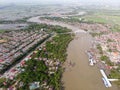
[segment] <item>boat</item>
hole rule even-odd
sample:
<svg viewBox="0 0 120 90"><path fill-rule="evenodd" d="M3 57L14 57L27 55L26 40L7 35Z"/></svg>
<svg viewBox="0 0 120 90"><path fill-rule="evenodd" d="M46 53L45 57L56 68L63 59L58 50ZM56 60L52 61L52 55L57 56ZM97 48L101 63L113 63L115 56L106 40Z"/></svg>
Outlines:
<svg viewBox="0 0 120 90"><path fill-rule="evenodd" d="M106 82L105 78L102 78L102 79L104 83L105 87L109 87L107 82Z"/></svg>
<svg viewBox="0 0 120 90"><path fill-rule="evenodd" d="M103 77L102 79L103 81L105 86L108 87L112 87L112 85L106 75L103 69L100 69L100 71Z"/></svg>
<svg viewBox="0 0 120 90"><path fill-rule="evenodd" d="M89 59L89 65L92 66L96 64L96 62L93 58L93 55L89 52L91 51L86 51L87 54Z"/></svg>
<svg viewBox="0 0 120 90"><path fill-rule="evenodd" d="M92 66L94 65L92 57L90 60L89 58L89 63L90 61L89 65Z"/></svg>

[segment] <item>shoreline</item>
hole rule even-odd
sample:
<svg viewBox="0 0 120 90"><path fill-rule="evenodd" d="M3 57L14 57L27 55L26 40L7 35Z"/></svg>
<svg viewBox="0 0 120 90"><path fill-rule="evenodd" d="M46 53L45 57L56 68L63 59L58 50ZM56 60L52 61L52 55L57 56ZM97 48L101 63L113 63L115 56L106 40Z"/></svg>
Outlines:
<svg viewBox="0 0 120 90"><path fill-rule="evenodd" d="M92 90L118 90L116 86L117 85L113 85L113 87L107 89L104 85L101 79L102 77L102 76L99 71L99 67L98 69L95 65L94 67L89 66L88 58L85 52L83 51L89 49L89 45L85 45L86 48L80 48L79 45L82 46L81 43L82 42L83 42L85 38L86 40L86 37L81 41L81 38L79 37L76 41L76 37L75 35L75 39L71 41L69 45L67 50L68 56L66 62L72 61L71 62L71 63L75 63L75 66L71 67L71 66L66 68L68 69L63 73L63 76L62 81L64 82L65 90L89 90L87 89ZM84 36L86 36L90 37L92 36L88 35L90 34L86 35ZM90 45L90 42L86 42L84 43L89 43ZM81 35L82 37L85 34ZM76 43L79 43L77 46ZM80 34L76 35L79 36L79 35ZM80 49L81 51L81 52L79 51ZM89 41L91 41L90 39ZM79 55L80 54L82 55Z"/></svg>
<svg viewBox="0 0 120 90"><path fill-rule="evenodd" d="M66 62L69 60L71 61L74 60L73 64L75 61L75 65L76 66L72 67L72 71L64 72L63 74L63 78L65 79L61 80L65 83L64 85L66 89L64 90L89 90L87 89L92 90L106 90L106 88L103 83L101 79L102 77L100 73L98 68L96 67L90 67L88 64L88 58L86 54L85 55L85 51L89 49L90 41L92 41L88 38L92 37L92 36L79 28L71 25L65 24L61 22L62 23L51 21L43 21L39 19L41 17L39 16L37 17L30 18L28 21L30 22L43 23L44 23L52 25L59 25L63 27L67 27L68 28L73 30L71 31L76 32L75 33L75 37L70 43L68 46L67 51L68 54ZM116 86L117 85L113 85L113 87L107 89L110 90L118 90ZM85 70L79 71L78 68L81 70L81 68ZM74 31L79 31L77 32ZM95 78L90 78L93 77ZM87 84L87 88L86 86Z"/></svg>
<svg viewBox="0 0 120 90"><path fill-rule="evenodd" d="M71 25L65 23L53 21L45 20L40 20L40 16L37 17L35 17L28 19L28 23L31 22L33 22L39 24L57 25L62 26L60 27L65 27L69 29L71 29L74 34L74 38L70 42L66 48L66 51L67 55L66 59L62 65L63 68L65 69L63 73L62 74L61 80L63 84L62 85L65 90L89 90L106 90L106 87L105 87L103 82L102 81L102 75L101 75L99 66L96 65L93 67L89 65L89 60L88 55L84 52L90 49L92 45L93 39L92 35L88 34L90 33L84 30L81 30L79 26ZM107 90L118 90L116 86L116 85L113 84L113 87L109 88L107 88ZM72 34L71 31L70 33Z"/></svg>

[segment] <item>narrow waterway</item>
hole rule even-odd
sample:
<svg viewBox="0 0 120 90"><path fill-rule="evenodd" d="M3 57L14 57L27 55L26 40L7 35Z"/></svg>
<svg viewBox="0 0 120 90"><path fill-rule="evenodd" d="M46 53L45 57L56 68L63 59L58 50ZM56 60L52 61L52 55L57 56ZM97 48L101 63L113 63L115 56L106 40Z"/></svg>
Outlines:
<svg viewBox="0 0 120 90"><path fill-rule="evenodd" d="M43 21L39 19L41 17L33 17L28 20L29 22L44 23L54 25L59 25L63 27L66 27L73 30L73 32L75 31L79 31L79 32L75 34L75 36L74 40L71 41L69 45L67 50L68 56L66 61L65 64L66 69L64 73L63 72L63 76L62 80L64 83L65 90L120 90L115 86L114 85L110 88L106 88L103 83L102 80L102 76L98 68L97 67L93 67L89 66L87 54L86 56L85 51L89 49L91 45L92 38L89 34L84 31L81 30L77 27L62 23L58 22L48 21ZM68 64L68 62L74 63L73 67L70 67Z"/></svg>

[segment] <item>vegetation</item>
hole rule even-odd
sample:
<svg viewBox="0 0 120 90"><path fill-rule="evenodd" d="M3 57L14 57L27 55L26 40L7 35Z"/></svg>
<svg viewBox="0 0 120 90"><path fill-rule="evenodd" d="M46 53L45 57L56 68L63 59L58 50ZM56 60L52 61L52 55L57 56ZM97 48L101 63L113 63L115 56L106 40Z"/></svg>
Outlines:
<svg viewBox="0 0 120 90"><path fill-rule="evenodd" d="M48 80L48 78L47 73L46 73L48 69L43 61L39 61L32 59L26 62L27 67L24 68L25 72L21 72L23 73L19 74L18 78L23 82L24 82L24 84L22 88L20 89L24 90L28 90L29 88L29 83L31 83L35 81L39 81L41 83L43 82L41 81Z"/></svg>
<svg viewBox="0 0 120 90"><path fill-rule="evenodd" d="M93 37L100 36L104 33L99 33L92 32L90 33Z"/></svg>
<svg viewBox="0 0 120 90"><path fill-rule="evenodd" d="M95 16L89 16L84 18L84 22L87 22L98 23L104 24L107 23L107 22L108 21L103 18Z"/></svg>
<svg viewBox="0 0 120 90"><path fill-rule="evenodd" d="M99 11L94 11L94 13L88 14L85 16L83 16L84 20L87 22L91 22L105 24L119 24L120 23L120 19L119 14L120 12L116 10L117 11L107 10L108 11L104 10L99 10L101 11L97 10ZM91 10L90 12L92 12Z"/></svg>
<svg viewBox="0 0 120 90"><path fill-rule="evenodd" d="M51 86L56 90L62 90L60 89L61 87L61 83L60 79L61 81L62 71L63 71L60 66L58 70L59 71L56 71L53 75L49 75L48 72L48 67L46 66L44 61L39 61L34 59L34 58L38 58L40 57L54 60L57 59L61 62L64 62L66 58L67 54L66 53L66 49L68 45L68 43L72 40L71 35L60 34L58 33L63 33L67 31L65 29L64 31L64 27L62 31L62 28L57 30L55 27L55 30L53 29L57 34L51 41L47 41L45 47L43 48L46 48L46 51L42 50L42 51L37 50L39 51L34 55L33 54L32 59L27 62L26 63L27 67L23 68L25 69L25 72L21 73L18 77L19 80L20 78L20 81L24 82L24 86L19 90L28 90L29 86L29 84L35 81L39 81L41 85L44 82L42 81L47 81L47 85ZM44 53L47 52L48 54ZM32 77L35 76L34 78Z"/></svg>
<svg viewBox="0 0 120 90"><path fill-rule="evenodd" d="M20 55L16 58L15 59L12 63L13 64L10 64L5 67L3 68L5 69L0 70L0 72L1 74L8 70L15 65L17 64L15 63L18 63L26 56L31 52L38 46L42 43L51 36L48 36L48 37L40 41L32 47L26 52Z"/></svg>
<svg viewBox="0 0 120 90"><path fill-rule="evenodd" d="M14 20L2 20L1 19L0 24L14 24L21 23L25 23L28 18L22 18L24 19Z"/></svg>
<svg viewBox="0 0 120 90"><path fill-rule="evenodd" d="M0 71L1 75L3 73L13 66L17 63L19 63L21 60L22 59L31 52L35 49L36 49L36 47L40 45L42 43L47 39L50 37L51 37L52 34L50 33L52 32L48 32L49 35L47 35L49 36L40 41L36 44L31 47L28 51L23 53L16 58L15 59L11 64L7 65L1 70ZM46 27L48 31L49 31L50 27L48 24L48 26L45 24L41 24L41 25L33 23L29 25L30 26L24 29L23 30L29 33L29 32L34 30L35 31L39 30ZM9 31L5 31L6 32L11 32ZM3 32L4 34L4 30ZM46 30L46 32L47 32L47 31Z"/></svg>
<svg viewBox="0 0 120 90"><path fill-rule="evenodd" d="M112 49L108 49L109 52L112 52Z"/></svg>
<svg viewBox="0 0 120 90"><path fill-rule="evenodd" d="M102 55L100 59L103 61L106 61L110 59L108 57L104 55L103 57Z"/></svg>
<svg viewBox="0 0 120 90"><path fill-rule="evenodd" d="M117 69L112 69L111 72L110 77L113 78L120 79L120 71Z"/></svg>
<svg viewBox="0 0 120 90"><path fill-rule="evenodd" d="M104 55L100 57L101 60L106 62L107 65L111 66L115 65L110 61L109 57L108 57L105 55Z"/></svg>
<svg viewBox="0 0 120 90"><path fill-rule="evenodd" d="M119 79L119 80L114 82L120 87L120 65L119 64L117 69L112 69L110 74L109 77L110 78L112 78Z"/></svg>
<svg viewBox="0 0 120 90"><path fill-rule="evenodd" d="M86 17L82 16L83 17L79 16L72 16L70 17L65 18L57 17L41 17L44 19L54 20L57 21L67 22L76 23L74 22L83 23L99 23L103 24L108 23L106 22L108 21L103 18L90 16L84 16Z"/></svg>
<svg viewBox="0 0 120 90"><path fill-rule="evenodd" d="M50 33L54 32L58 33L62 33L71 32L71 30L66 28L67 27L63 27L56 25L56 26L44 24L39 24L41 25L33 23L26 29L24 29L28 31L33 30L37 30L42 29L47 32Z"/></svg>
<svg viewBox="0 0 120 90"><path fill-rule="evenodd" d="M103 52L102 48L100 44L97 45L97 49L98 49L100 54L103 54Z"/></svg>
<svg viewBox="0 0 120 90"><path fill-rule="evenodd" d="M29 87L30 83L36 82L40 82L40 90L44 90L45 89L41 86L45 80L46 83L47 81L47 86L49 86L55 90L61 90L62 86L62 84L61 79L63 70L61 66L62 65L59 65L57 71L56 70L53 74L49 74L49 66L47 65L46 64L44 60L39 60L39 58L43 58L41 59L47 58L47 60L59 61L62 64L66 59L67 54L66 53L66 49L69 43L72 39L71 34L63 34L68 32L72 31L68 29L63 27L57 26L48 25L44 24L39 25L37 24L32 24L26 29L29 30L37 30L43 28L43 30L46 30L46 32L50 33L54 32L55 34L55 35L51 40L47 41L44 47L42 47L42 50L36 49L37 52L32 54L31 59L27 61L25 61L25 66L23 67L21 67L22 72L17 76L15 80L12 81L8 80L7 85L4 87L8 87L12 85L16 82L18 82L17 87L18 87L17 90L29 90ZM20 83L21 82L24 84L20 87L19 88ZM34 49L33 46L30 50L31 51L35 50ZM45 47L45 51L44 49ZM21 60L21 57L20 58ZM12 83L9 83L10 82Z"/></svg>
<svg viewBox="0 0 120 90"><path fill-rule="evenodd" d="M107 42L113 42L115 40L109 39L108 38Z"/></svg>
<svg viewBox="0 0 120 90"><path fill-rule="evenodd" d="M120 32L120 25L116 24L110 29L114 32Z"/></svg>
<svg viewBox="0 0 120 90"><path fill-rule="evenodd" d="M63 18L59 17L42 17L42 19L46 19L58 21L67 22L65 23L69 22L73 23L78 22L79 22L79 23L83 21L83 19L82 18L72 17Z"/></svg>
<svg viewBox="0 0 120 90"><path fill-rule="evenodd" d="M7 30L0 30L0 33L3 33Z"/></svg>
<svg viewBox="0 0 120 90"><path fill-rule="evenodd" d="M5 81L5 78L0 78L0 88L2 86L4 81Z"/></svg>

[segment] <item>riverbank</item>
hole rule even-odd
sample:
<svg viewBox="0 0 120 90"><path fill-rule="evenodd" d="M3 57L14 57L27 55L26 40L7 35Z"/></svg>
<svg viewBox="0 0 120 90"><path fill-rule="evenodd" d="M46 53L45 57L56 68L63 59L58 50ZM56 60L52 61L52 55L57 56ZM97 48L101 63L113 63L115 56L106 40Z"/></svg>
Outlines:
<svg viewBox="0 0 120 90"><path fill-rule="evenodd" d="M63 75L63 79L65 90L119 90L113 83L111 88L107 88L105 87L103 82L102 81L102 76L100 72L99 71L99 70L96 66L94 67L89 66L88 59L87 55L86 55L85 51L89 49L92 44L91 43L91 42L93 38L87 33L88 34L83 33L79 34L76 34L75 39L72 41L71 42L68 47L67 51L68 55L65 65L66 66L66 70ZM75 66L71 67L68 64L68 62L75 63Z"/></svg>
<svg viewBox="0 0 120 90"><path fill-rule="evenodd" d="M77 32L75 38L69 45L67 51L68 51L68 55L66 63L68 63L69 64L65 66L68 66L64 74L63 75L63 79L65 90L89 90L87 89L92 90L118 90L118 89L113 83L113 87L111 88L106 88L103 83L102 80L102 75L100 73L98 68L96 67L90 67L88 64L88 58L86 54L85 53L86 50L90 50L89 49L91 45L91 42L92 38L89 34L82 30L78 27L76 27L72 25L70 25L60 22L46 20L44 21L40 20L40 19L39 15L38 17L34 17L29 19L28 21L33 22L39 23L43 23L55 25L59 25L63 27L68 27L66 28L72 29L73 32L78 31L78 34ZM70 63L74 64L72 68L71 65L69 69L69 65Z"/></svg>

